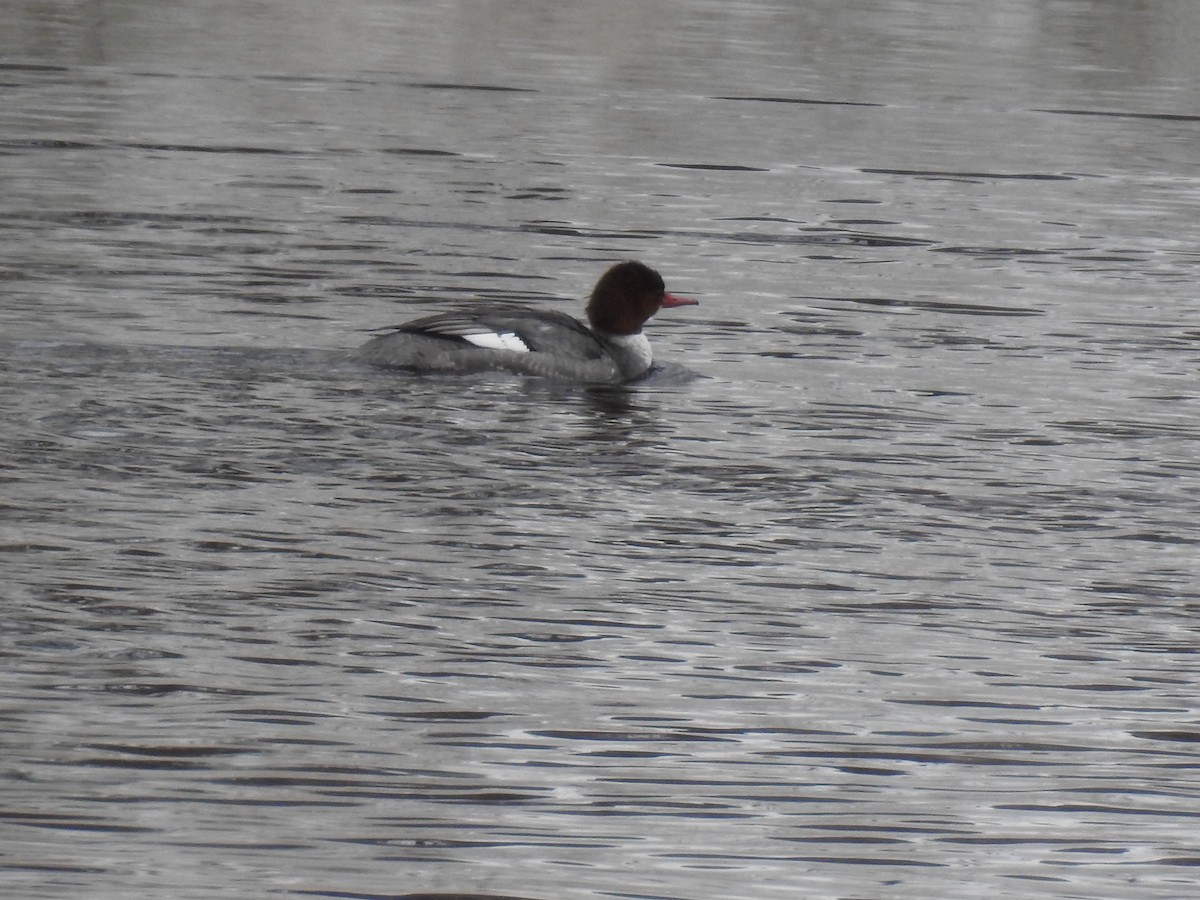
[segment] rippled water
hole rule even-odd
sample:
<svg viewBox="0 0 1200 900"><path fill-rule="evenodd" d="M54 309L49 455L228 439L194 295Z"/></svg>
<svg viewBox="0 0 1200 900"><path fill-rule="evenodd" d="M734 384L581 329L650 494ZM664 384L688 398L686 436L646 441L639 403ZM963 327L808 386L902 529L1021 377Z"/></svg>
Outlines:
<svg viewBox="0 0 1200 900"><path fill-rule="evenodd" d="M0 885L6 897L681 898L1190 898L1200 863L1200 408L1198 8L1189 3L629 2L112 4L26 2L14 3L0 43L0 275L3 730ZM510 377L424 378L365 368L347 355L371 330L472 297L570 310L611 259L641 257L702 306L657 316L650 330L664 372L632 388L583 389Z"/></svg>

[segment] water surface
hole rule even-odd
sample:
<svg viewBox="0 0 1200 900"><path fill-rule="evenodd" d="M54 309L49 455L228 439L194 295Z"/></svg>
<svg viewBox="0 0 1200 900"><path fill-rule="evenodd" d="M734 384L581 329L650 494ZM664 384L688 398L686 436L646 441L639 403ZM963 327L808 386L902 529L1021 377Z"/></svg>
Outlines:
<svg viewBox="0 0 1200 900"><path fill-rule="evenodd" d="M1190 3L889 2L439 3L60 4L14 3L1 43L0 352L4 697L1 885L8 897L713 898L1190 897L1200 856L1200 713L1197 232L1200 12ZM630 388L587 389L511 377L416 378L359 366L347 354L375 328L474 298L572 311L611 260L640 257L702 306L659 315L649 330L665 372Z"/></svg>

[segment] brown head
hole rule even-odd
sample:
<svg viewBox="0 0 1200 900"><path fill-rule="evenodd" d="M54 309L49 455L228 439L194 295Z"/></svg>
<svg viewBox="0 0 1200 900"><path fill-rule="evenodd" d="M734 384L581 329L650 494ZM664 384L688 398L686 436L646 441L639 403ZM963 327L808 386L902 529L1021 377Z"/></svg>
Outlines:
<svg viewBox="0 0 1200 900"><path fill-rule="evenodd" d="M639 333L646 321L662 308L686 305L697 305L697 301L666 293L663 280L657 272L640 262L630 261L615 264L601 276L592 293L586 308L587 317L593 329L612 335L630 335Z"/></svg>

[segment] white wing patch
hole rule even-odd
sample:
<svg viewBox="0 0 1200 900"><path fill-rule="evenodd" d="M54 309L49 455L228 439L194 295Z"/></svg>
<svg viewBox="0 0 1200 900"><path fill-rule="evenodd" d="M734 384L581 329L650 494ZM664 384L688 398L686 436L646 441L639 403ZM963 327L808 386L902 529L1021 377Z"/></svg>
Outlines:
<svg viewBox="0 0 1200 900"><path fill-rule="evenodd" d="M463 339L481 348L522 352L530 352L529 348L521 338L514 332L484 332L460 335Z"/></svg>

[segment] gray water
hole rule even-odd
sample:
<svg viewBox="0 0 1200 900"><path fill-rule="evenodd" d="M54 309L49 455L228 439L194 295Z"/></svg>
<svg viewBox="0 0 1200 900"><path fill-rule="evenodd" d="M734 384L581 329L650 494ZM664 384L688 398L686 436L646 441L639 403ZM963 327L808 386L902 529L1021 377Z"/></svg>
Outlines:
<svg viewBox="0 0 1200 900"><path fill-rule="evenodd" d="M0 33L0 503L2 507L0 893L11 898L413 897L432 898L1194 898L1200 854L1200 306L1200 5L1187 1L591 2L42 2L13 0ZM506 376L414 377L360 366L347 355L371 330L473 298L577 311L596 276L619 258L642 258L701 307L663 312L648 329L664 372L628 389L586 389Z"/></svg>

